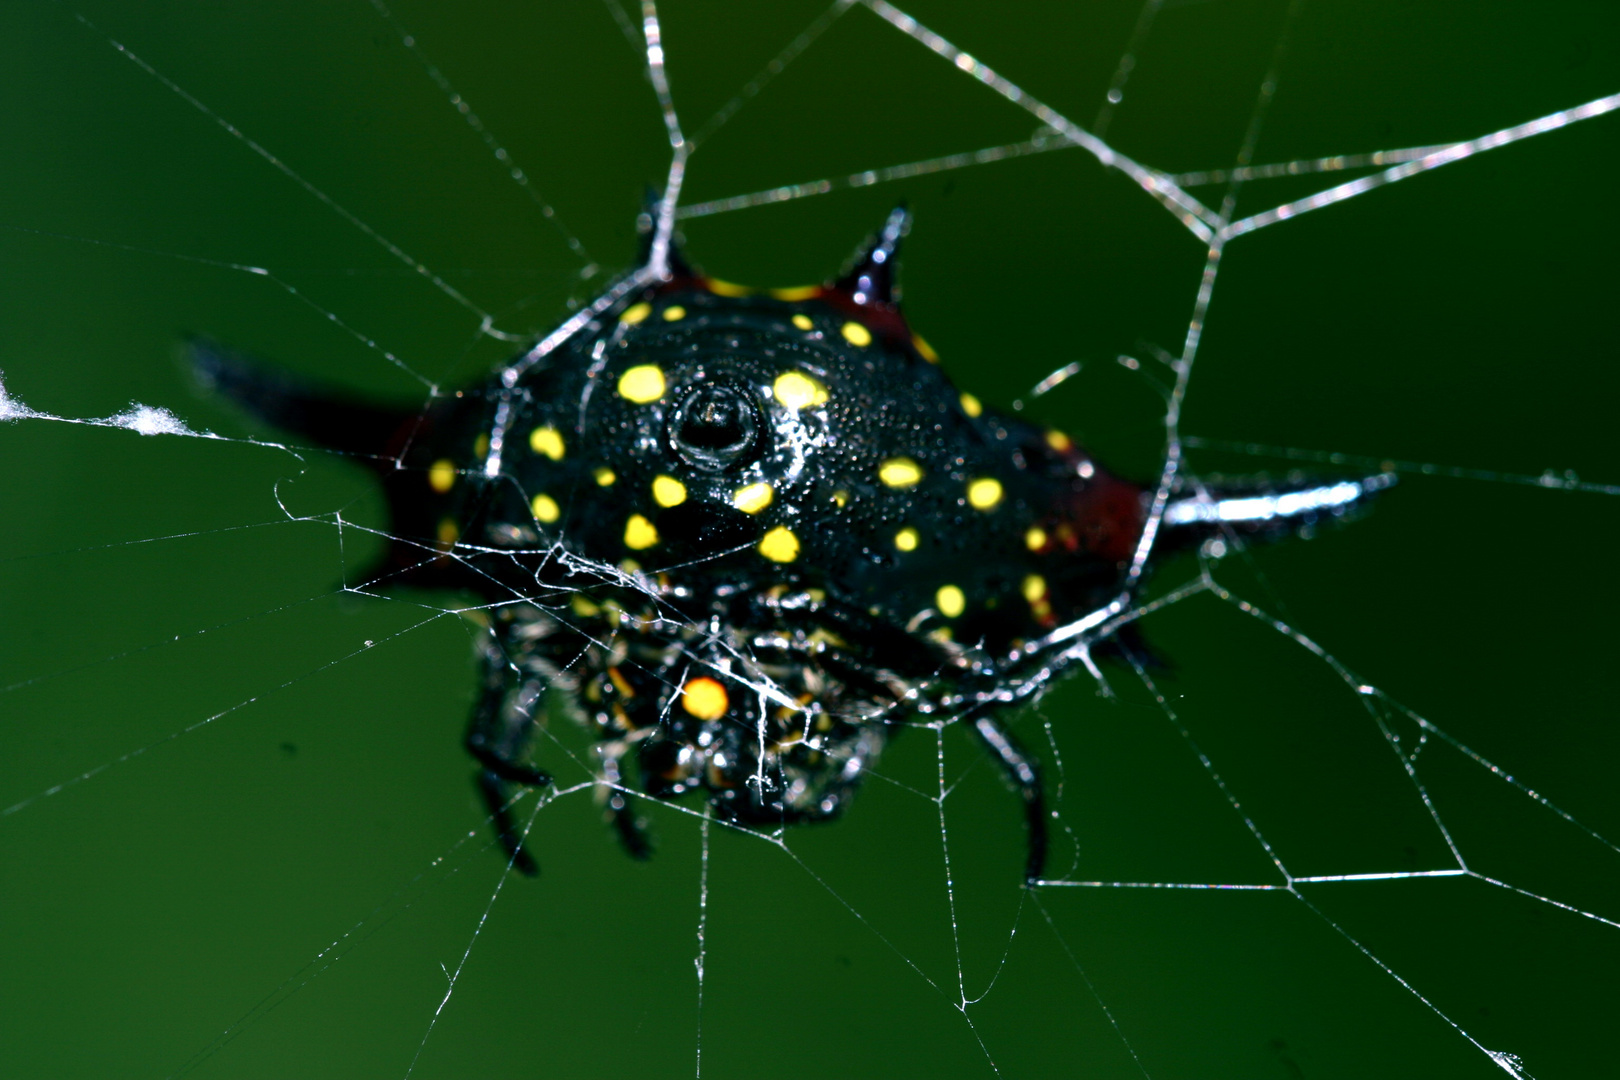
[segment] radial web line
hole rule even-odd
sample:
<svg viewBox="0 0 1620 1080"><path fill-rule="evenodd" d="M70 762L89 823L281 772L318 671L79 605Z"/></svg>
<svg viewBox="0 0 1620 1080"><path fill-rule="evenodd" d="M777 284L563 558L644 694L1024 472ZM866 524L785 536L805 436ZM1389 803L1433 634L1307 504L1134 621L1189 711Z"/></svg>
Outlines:
<svg viewBox="0 0 1620 1080"><path fill-rule="evenodd" d="M1561 110L1466 141L1449 144L1415 159L1392 166L1379 173L1347 182L1225 225L1220 229L1224 237L1236 237L1355 197L1370 191L1494 149L1563 128L1575 123L1607 114L1620 107L1620 92Z"/></svg>
<svg viewBox="0 0 1620 1080"><path fill-rule="evenodd" d="M1620 847L1555 804L1535 789L1527 785L1422 716L1390 697L1377 687L1361 681L1358 676L1319 645L1316 641L1285 622L1276 619L1254 605L1228 594L1221 597L1240 611L1257 619L1310 652L1329 666L1364 701L1375 700L1396 709L1427 734L1431 734L1452 746L1497 778L1508 784L1619 855ZM1211 591L1225 592L1215 585ZM1445 833L1448 846L1450 842L1449 833ZM1459 865L1463 865L1463 859L1458 854Z"/></svg>
<svg viewBox="0 0 1620 1080"><path fill-rule="evenodd" d="M392 256L429 282L447 297L478 317L486 325L492 323L493 317L420 261L416 259L304 177L282 160L120 42L106 34L82 14L75 13L75 19L82 25L103 38L108 44L140 69L212 121L221 129L376 243Z"/></svg>
<svg viewBox="0 0 1620 1080"><path fill-rule="evenodd" d="M1509 1055L1492 1051L1481 1044L1436 1004L1376 955L1363 943L1298 892L1294 890L1293 895L1313 913L1347 941L1359 952L1476 1048L1498 1065L1516 1077L1526 1076L1517 1068L1517 1061Z"/></svg>
<svg viewBox="0 0 1620 1080"><path fill-rule="evenodd" d="M1470 871L1468 876L1487 884L1503 889L1613 928L1620 928L1620 921L1615 920L1535 892L1522 888L1475 871Z"/></svg>
<svg viewBox="0 0 1620 1080"><path fill-rule="evenodd" d="M1603 495L1620 495L1620 484L1601 483L1581 480L1570 471L1559 472L1550 468L1539 475L1482 469L1327 451L1275 446L1266 444L1192 436L1183 436L1185 446L1322 464L1343 465L1407 474L1498 483Z"/></svg>
<svg viewBox="0 0 1620 1080"><path fill-rule="evenodd" d="M709 891L709 868L711 852L711 817L705 810L700 825L700 863L697 937L697 954L694 960L696 983L697 1009L695 1043L695 1076L701 1079L702 1069L704 998L706 974L707 930Z"/></svg>
<svg viewBox="0 0 1620 1080"><path fill-rule="evenodd" d="M576 235L566 227L548 200L543 196L526 171L517 165L508 149L493 134L481 118L438 66L428 59L414 35L410 33L383 0L371 0L372 6L397 34L402 45L419 61L428 77L483 143L510 178L538 207L542 215L558 233L569 248L584 264L580 272L581 279L589 279L600 269ZM518 335L500 335L504 341L514 339Z"/></svg>
<svg viewBox="0 0 1620 1080"><path fill-rule="evenodd" d="M814 871L796 852L783 843L777 842L777 846L805 873L820 886L860 924L884 945L944 1000L954 1004L948 992L913 960L900 949L821 876ZM770 841L768 837L759 837Z"/></svg>
<svg viewBox="0 0 1620 1080"><path fill-rule="evenodd" d="M1064 954L1079 976L1096 1005L1102 1012L1110 1027L1144 1077L1150 1077L1149 1071L1135 1048L1131 1043L1113 1010L1102 998L1089 974L1079 960L1066 938L1060 931L1046 906L1041 901L1038 891L1029 889L1028 896L1042 916Z"/></svg>
<svg viewBox="0 0 1620 1080"><path fill-rule="evenodd" d="M111 769L141 757L151 751L181 739L245 708L270 695L299 684L312 677L334 668L367 652L377 644L399 639L419 628L440 618L439 613L418 622L279 683L262 692L193 722L162 737L141 745L37 792L0 810L0 818L9 817L45 799L59 794Z"/></svg>
<svg viewBox="0 0 1620 1080"><path fill-rule="evenodd" d="M471 936L453 972L445 970L447 984L444 994L434 1011L412 1058L403 1075L408 1080L414 1071L429 1040L453 995L458 982L477 942L488 922L495 904L508 881L511 881L516 855L508 855L506 863L478 918ZM548 800L542 795L536 802L525 823L522 836L526 839L536 817Z"/></svg>
<svg viewBox="0 0 1620 1080"><path fill-rule="evenodd" d="M1192 314L1187 329L1180 358L1170 363L1176 379L1168 398L1165 418L1166 450L1160 477L1126 580L1127 593L1140 581L1154 546L1168 502L1178 478L1184 452L1180 434L1180 418L1224 250L1225 232L1211 239ZM1289 35L1303 5L1303 0L1291 0L1285 15L1284 28L1275 43L1268 68L1261 81L1236 158L1237 166L1248 165L1256 148L1265 119L1274 98L1281 66L1287 50ZM1235 211L1241 180L1229 181L1219 212L1219 219L1226 222Z"/></svg>
<svg viewBox="0 0 1620 1080"><path fill-rule="evenodd" d="M138 547L170 541L235 533L288 524L286 516L263 521L180 532L54 550L12 555L0 557L0 564L19 562ZM219 442L241 442L251 445L264 445L220 436ZM298 520L318 520L323 514Z"/></svg>
<svg viewBox="0 0 1620 1080"><path fill-rule="evenodd" d="M1473 872L1463 869L1436 869L1438 870L1373 872L1332 875L1314 875L1297 877L1292 880L1293 885L1305 884L1400 880L1427 878L1437 878L1471 876Z"/></svg>
<svg viewBox="0 0 1620 1080"><path fill-rule="evenodd" d="M0 694L10 693L68 676L83 673L104 665L138 656L210 634L214 634L298 609L339 595L348 590L337 589L282 604L251 614L171 635L98 658L0 686ZM210 531L209 535L258 527L254 526L237 526L224 529ZM140 543L151 541L134 541Z"/></svg>
<svg viewBox="0 0 1620 1080"><path fill-rule="evenodd" d="M944 724L936 722L933 726L936 743L936 770L938 789L934 798L940 831L942 865L955 964L958 997L957 1008L965 1011L968 999L965 987L965 979L955 894L955 885L952 872L945 804L947 793L945 770Z"/></svg>
<svg viewBox="0 0 1620 1080"><path fill-rule="evenodd" d="M1466 869L1467 865L1450 829L1444 824L1429 792L1418 776L1413 757L1402 749L1399 738L1389 727L1370 688L1341 662L1311 637L1252 603L1236 596L1218 584L1212 584L1212 594L1243 613L1257 619L1278 633L1305 649L1330 668L1357 697L1376 725L1409 779L1443 841L1460 868Z"/></svg>
<svg viewBox="0 0 1620 1080"><path fill-rule="evenodd" d="M1449 745L1499 780L1556 815L1614 853L1620 854L1620 846L1553 802L1542 793L1424 717L1391 698L1381 690L1370 686L1367 690L1400 712L1427 734L1432 735Z"/></svg>
<svg viewBox="0 0 1620 1080"><path fill-rule="evenodd" d="M266 268L195 255L17 225L0 223L0 227L12 231L151 256L247 274L268 281L313 310L330 323L422 385L431 395L437 392L437 384L418 372L376 340L313 300L294 285ZM97 424L94 420L80 421L30 410L25 417ZM210 434L204 437L278 447L282 444L248 439L228 439ZM4 410L5 398L0 391L0 421L17 418Z"/></svg>
<svg viewBox="0 0 1620 1080"><path fill-rule="evenodd" d="M667 75L662 33L654 0L642 0L642 24L646 47L647 69L655 91L672 153L665 188L658 203L652 241L645 265L650 277L663 280L669 277L668 262L673 237L675 208L678 204L691 147L683 135Z"/></svg>
<svg viewBox="0 0 1620 1080"><path fill-rule="evenodd" d="M1290 0L1283 19L1283 27L1274 44L1268 67L1261 80L1240 147L1235 158L1234 173L1251 165L1265 121L1275 100L1283 62L1286 58L1293 30L1305 5L1304 0ZM1228 181L1228 190L1222 204L1221 216L1223 220L1229 220L1234 211L1238 191L1245 178L1234 174Z"/></svg>
<svg viewBox="0 0 1620 1080"><path fill-rule="evenodd" d="M1092 133L1101 139L1105 134L1115 111L1123 100L1125 87L1136 66L1138 53L1145 43L1150 32L1155 18L1164 4L1164 0L1145 0L1124 51L1117 62L1102 104L1093 122Z"/></svg>
<svg viewBox="0 0 1620 1080"><path fill-rule="evenodd" d="M1168 397L1164 423L1166 431L1165 458L1143 530L1135 548L1121 599L1132 590L1141 579L1154 546L1184 455L1180 432L1180 417L1218 274L1224 246L1224 238L1215 235L1208 250L1184 340L1181 356L1170 363L1176 379ZM1233 201L1229 192L1227 202Z"/></svg>
<svg viewBox="0 0 1620 1080"><path fill-rule="evenodd" d="M1076 143L1055 132L1049 135L1038 135L1028 140L858 172L842 176L786 185L751 193L684 205L677 212L677 219L701 217L873 185L1075 147Z"/></svg>
<svg viewBox="0 0 1620 1080"><path fill-rule="evenodd" d="M1285 881L1292 879L1282 860L1208 755L1199 744L1139 658L1131 654L1129 663L1162 712L1202 767L1263 852Z"/></svg>
<svg viewBox="0 0 1620 1080"><path fill-rule="evenodd" d="M1433 153L1451 144L1435 144L1426 146L1352 154L1343 154L1262 165L1192 171L1172 175L1176 182L1184 187L1224 184L1234 180L1245 181L1269 179L1372 167L1381 167L1415 160Z"/></svg>
<svg viewBox="0 0 1620 1080"><path fill-rule="evenodd" d="M704 123L688 141L693 152L712 136L812 44L841 16L855 4L856 0L833 0L832 4L795 37L760 71Z"/></svg>
<svg viewBox="0 0 1620 1080"><path fill-rule="evenodd" d="M1142 165L1116 150L1057 111L1030 95L1009 80L902 11L883 0L862 0L863 4L885 21L1023 109L1091 154L1104 166L1119 170L1173 212L1185 227L1201 240L1209 242L1226 223L1162 172Z"/></svg>
<svg viewBox="0 0 1620 1080"><path fill-rule="evenodd" d="M1118 888L1159 890L1287 892L1290 887L1286 884L1176 882L1156 882L1089 880L1061 880L1043 880L1037 884L1042 888Z"/></svg>
<svg viewBox="0 0 1620 1080"><path fill-rule="evenodd" d="M619 0L603 0L604 5L631 49L638 57L644 57L645 44L641 33Z"/></svg>
<svg viewBox="0 0 1620 1080"><path fill-rule="evenodd" d="M488 817L480 828L468 829L448 847L330 942L254 1004L203 1048L186 1060L166 1080L173 1080L189 1074L253 1025L307 987L415 904L418 897L412 894L427 888L435 877L441 879L460 872L472 859L485 856L498 842L486 838L493 819ZM584 783L554 792L550 801L591 788L592 784ZM530 794L522 793L514 802ZM459 855L461 862L452 862Z"/></svg>

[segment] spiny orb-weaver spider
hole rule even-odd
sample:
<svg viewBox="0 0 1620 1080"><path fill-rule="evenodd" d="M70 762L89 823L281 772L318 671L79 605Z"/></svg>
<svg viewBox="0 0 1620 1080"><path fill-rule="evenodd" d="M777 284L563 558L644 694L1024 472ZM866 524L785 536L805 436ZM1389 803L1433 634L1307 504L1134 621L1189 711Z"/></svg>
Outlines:
<svg viewBox="0 0 1620 1080"><path fill-rule="evenodd" d="M644 858L651 850L627 794L631 769L648 796L669 800L700 788L721 819L755 827L837 817L902 720L947 716L969 723L1023 800L1027 829L1026 881L1042 875L1047 819L1039 767L997 719L1073 665L1122 648L1119 614L1151 565L1214 537L1269 538L1344 514L1393 481L1387 474L1325 484L1302 479L1147 488L1113 475L1066 435L995 411L955 388L899 311L894 284L895 255L911 219L897 208L837 281L804 289L752 290L701 275L652 226L657 207L643 215L644 267L489 379L414 411L383 408L305 384L203 341L192 348L201 377L268 423L374 464L393 514L385 581L474 592L487 602L491 622L480 643L483 685L464 740L501 843L518 870L536 872L508 808L516 789L552 782L527 756L548 688L561 688L595 731L611 819L629 853Z"/></svg>

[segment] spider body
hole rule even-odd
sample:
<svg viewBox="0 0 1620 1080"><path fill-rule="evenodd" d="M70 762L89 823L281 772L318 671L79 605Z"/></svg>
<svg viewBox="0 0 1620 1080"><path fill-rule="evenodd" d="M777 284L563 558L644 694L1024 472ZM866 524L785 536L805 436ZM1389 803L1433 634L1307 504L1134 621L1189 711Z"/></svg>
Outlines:
<svg viewBox="0 0 1620 1080"><path fill-rule="evenodd" d="M626 295L535 364L517 366L416 413L394 413L302 388L204 345L197 352L205 376L268 420L337 448L375 455L394 518L390 570L400 581L470 590L487 600L491 625L481 647L485 684L466 737L502 841L518 868L534 870L506 809L516 786L549 782L526 761L547 688L561 688L596 736L611 816L632 854L649 851L627 794L632 771L647 794L664 800L702 789L720 817L753 826L832 818L843 810L898 723L923 714L967 718L1023 797L1029 837L1026 877L1040 876L1046 827L1038 769L995 718L1077 660L1089 664L1093 640L1072 630L1120 597L1149 512L1150 491L1111 474L1065 435L986 408L951 385L929 347L907 329L894 298L891 272L908 217L896 210L842 279L819 288L754 292L702 277L674 256L667 279ZM1382 484L1377 477L1325 501L1303 481L1286 487L1305 508L1279 512L1276 489L1250 491L1249 504L1273 499L1269 514L1225 515L1210 492L1172 505L1155 552L1183 547L1223 527L1263 535L1346 509Z"/></svg>

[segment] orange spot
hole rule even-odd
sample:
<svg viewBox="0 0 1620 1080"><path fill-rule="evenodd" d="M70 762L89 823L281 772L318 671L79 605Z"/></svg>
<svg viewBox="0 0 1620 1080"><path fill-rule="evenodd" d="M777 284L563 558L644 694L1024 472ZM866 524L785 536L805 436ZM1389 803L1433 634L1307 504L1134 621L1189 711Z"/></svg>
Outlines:
<svg viewBox="0 0 1620 1080"><path fill-rule="evenodd" d="M715 679L706 676L689 680L682 689L682 707L691 715L702 720L717 720L725 714L730 703L725 687Z"/></svg>

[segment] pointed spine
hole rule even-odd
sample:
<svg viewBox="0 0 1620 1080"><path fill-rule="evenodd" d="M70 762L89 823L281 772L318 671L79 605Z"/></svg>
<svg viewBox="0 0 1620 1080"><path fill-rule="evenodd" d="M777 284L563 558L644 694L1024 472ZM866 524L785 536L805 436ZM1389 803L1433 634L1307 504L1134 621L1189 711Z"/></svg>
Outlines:
<svg viewBox="0 0 1620 1080"><path fill-rule="evenodd" d="M891 211L883 225L856 254L848 271L829 286L830 290L841 294L858 306L888 312L898 312L899 292L896 286L896 267L899 248L911 225L911 216L905 205L901 204Z"/></svg>

